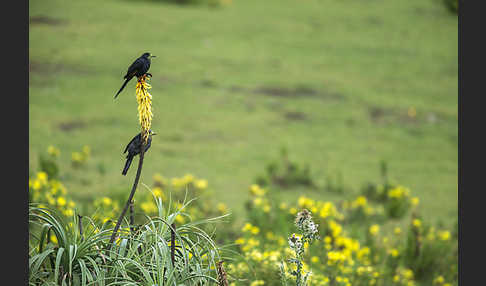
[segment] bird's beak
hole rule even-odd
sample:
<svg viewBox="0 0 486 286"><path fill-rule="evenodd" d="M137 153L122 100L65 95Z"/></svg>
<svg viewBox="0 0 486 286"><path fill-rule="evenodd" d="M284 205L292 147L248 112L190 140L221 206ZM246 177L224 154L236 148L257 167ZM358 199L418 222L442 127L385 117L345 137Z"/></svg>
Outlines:
<svg viewBox="0 0 486 286"><path fill-rule="evenodd" d="M152 55L149 57L154 58L157 56Z"/></svg>

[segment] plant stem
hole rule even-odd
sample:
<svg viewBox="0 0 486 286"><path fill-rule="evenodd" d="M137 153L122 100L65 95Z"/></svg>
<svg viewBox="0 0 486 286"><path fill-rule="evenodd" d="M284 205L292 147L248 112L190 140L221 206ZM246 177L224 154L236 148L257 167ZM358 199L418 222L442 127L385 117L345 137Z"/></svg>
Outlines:
<svg viewBox="0 0 486 286"><path fill-rule="evenodd" d="M175 232L176 227L175 223L172 223L171 226L171 257L172 265L175 266Z"/></svg>
<svg viewBox="0 0 486 286"><path fill-rule="evenodd" d="M82 216L78 214L77 217L78 215L78 222L80 237L81 237L81 241L83 241L84 240L83 235L82 219Z"/></svg>
<svg viewBox="0 0 486 286"><path fill-rule="evenodd" d="M130 203L130 230L132 234L133 234L135 230L134 227L134 209L133 211L134 204L133 199Z"/></svg>
<svg viewBox="0 0 486 286"><path fill-rule="evenodd" d="M124 207L111 236L109 243L107 246L106 250L108 251L110 250L113 243L124 216L134 196L138 183L140 177L143 164L144 155L145 151L146 143L143 139L142 143L140 155L137 172L136 175L132 189L128 199Z"/></svg>

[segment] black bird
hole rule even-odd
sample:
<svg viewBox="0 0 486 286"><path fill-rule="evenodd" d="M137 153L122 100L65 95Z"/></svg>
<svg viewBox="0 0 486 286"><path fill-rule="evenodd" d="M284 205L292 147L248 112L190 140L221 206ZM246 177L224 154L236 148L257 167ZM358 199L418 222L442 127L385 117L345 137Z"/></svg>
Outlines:
<svg viewBox="0 0 486 286"><path fill-rule="evenodd" d="M139 134L134 137L128 144L125 149L123 153L126 153L128 150L128 153L126 157L126 162L124 168L122 172L122 175L126 175L127 172L130 166L134 156L139 155L141 151L142 137L140 132ZM146 153L151 146L152 136L157 134L151 130L149 130L149 135L145 149Z"/></svg>
<svg viewBox="0 0 486 286"><path fill-rule="evenodd" d="M117 97L119 93L123 90L127 83L135 76L138 78L146 74L151 75L150 73L147 73L150 67L151 62L151 58L156 57L147 52L142 55L142 56L138 58L132 63L128 69L126 74L124 77L125 81L119 90L114 97L115 98Z"/></svg>

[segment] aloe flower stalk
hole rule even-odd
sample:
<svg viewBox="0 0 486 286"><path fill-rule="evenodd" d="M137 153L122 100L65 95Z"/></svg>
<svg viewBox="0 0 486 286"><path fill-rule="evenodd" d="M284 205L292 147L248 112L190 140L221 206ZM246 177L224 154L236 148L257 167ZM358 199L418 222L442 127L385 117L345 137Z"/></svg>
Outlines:
<svg viewBox="0 0 486 286"><path fill-rule="evenodd" d="M146 143L148 139L149 131L151 124L153 115L152 112L152 95L147 91L152 87L147 82L148 76L144 74L138 81L136 87L136 97L138 104L138 114L139 122L141 126L141 132L145 142Z"/></svg>
<svg viewBox="0 0 486 286"><path fill-rule="evenodd" d="M152 87L147 82L148 76L143 74L138 80L136 87L136 96L138 104L138 110L139 122L141 126L141 133L144 140L142 144L138 166L137 171L133 185L129 197L112 233L107 249L109 251L113 243L124 216L128 209L131 205L133 206L132 202L135 192L137 188L141 173L146 145L148 141L149 133L153 116L151 107L152 105L152 97L148 91ZM134 221L131 221L131 226Z"/></svg>

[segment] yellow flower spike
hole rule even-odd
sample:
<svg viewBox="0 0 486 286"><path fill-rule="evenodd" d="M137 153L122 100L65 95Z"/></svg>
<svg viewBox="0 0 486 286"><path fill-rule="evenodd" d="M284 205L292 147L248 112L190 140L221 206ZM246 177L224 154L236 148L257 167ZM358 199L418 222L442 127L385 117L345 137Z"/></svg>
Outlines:
<svg viewBox="0 0 486 286"><path fill-rule="evenodd" d="M143 137L146 143L148 139L148 132L151 126L153 116L152 111L152 97L148 91L152 87L145 81L149 78L145 75L138 80L136 87L136 97L138 104L138 112L139 122L141 126Z"/></svg>

